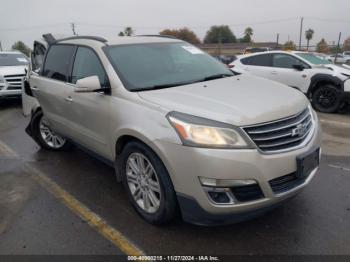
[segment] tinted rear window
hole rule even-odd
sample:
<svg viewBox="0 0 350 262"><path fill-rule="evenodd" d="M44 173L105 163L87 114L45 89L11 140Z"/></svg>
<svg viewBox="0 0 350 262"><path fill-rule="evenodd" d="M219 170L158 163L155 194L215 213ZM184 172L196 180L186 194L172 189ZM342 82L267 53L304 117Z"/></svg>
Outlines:
<svg viewBox="0 0 350 262"><path fill-rule="evenodd" d="M71 60L74 53L75 47L70 45L55 45L50 48L45 61L44 69L42 75L56 80L68 82L69 81L70 69Z"/></svg>
<svg viewBox="0 0 350 262"><path fill-rule="evenodd" d="M258 56L253 56L245 58L241 60L242 64L246 65L257 66L264 66L268 67L271 66L271 56L269 55L256 55Z"/></svg>

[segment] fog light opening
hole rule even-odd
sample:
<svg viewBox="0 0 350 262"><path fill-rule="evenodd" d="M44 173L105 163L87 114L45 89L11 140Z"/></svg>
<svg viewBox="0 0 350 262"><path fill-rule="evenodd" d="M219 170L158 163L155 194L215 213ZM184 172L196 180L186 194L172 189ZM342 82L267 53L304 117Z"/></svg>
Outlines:
<svg viewBox="0 0 350 262"><path fill-rule="evenodd" d="M234 204L235 202L234 198L230 189L228 188L214 188L206 187L204 188L211 202L212 202L215 204L223 205L224 204Z"/></svg>

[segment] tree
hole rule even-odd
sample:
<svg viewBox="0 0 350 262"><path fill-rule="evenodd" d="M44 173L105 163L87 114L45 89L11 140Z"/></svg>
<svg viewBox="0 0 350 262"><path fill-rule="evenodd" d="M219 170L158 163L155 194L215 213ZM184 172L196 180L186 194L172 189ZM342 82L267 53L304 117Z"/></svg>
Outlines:
<svg viewBox="0 0 350 262"><path fill-rule="evenodd" d="M17 50L23 53L29 57L32 50L21 41L19 41L15 42L12 46L12 50Z"/></svg>
<svg viewBox="0 0 350 262"><path fill-rule="evenodd" d="M343 51L350 51L350 37L346 39L344 43L343 49L345 50Z"/></svg>
<svg viewBox="0 0 350 262"><path fill-rule="evenodd" d="M236 43L237 41L236 37L235 36L229 27L230 26L224 25L220 25L222 26L213 26L208 30L204 39L204 43Z"/></svg>
<svg viewBox="0 0 350 262"><path fill-rule="evenodd" d="M134 33L134 29L133 31L132 27L126 27L124 30L124 31L119 32L118 36L132 36Z"/></svg>
<svg viewBox="0 0 350 262"><path fill-rule="evenodd" d="M322 53L328 53L329 51L329 47L327 43L323 37L322 39L317 45L317 52Z"/></svg>
<svg viewBox="0 0 350 262"><path fill-rule="evenodd" d="M200 44L200 40L195 33L188 28L184 27L186 28L177 29L179 30L175 29L171 30L172 29L166 29L162 31L158 34L163 35L173 36L177 38L188 42L192 44Z"/></svg>
<svg viewBox="0 0 350 262"><path fill-rule="evenodd" d="M245 43L250 43L252 42L253 30L251 27L249 27L245 29L243 38L240 41L240 42Z"/></svg>
<svg viewBox="0 0 350 262"><path fill-rule="evenodd" d="M309 29L305 32L305 36L307 40L307 50L309 50L309 43L311 39L312 39L314 34L314 30L313 29Z"/></svg>
<svg viewBox="0 0 350 262"><path fill-rule="evenodd" d="M283 49L286 50L294 50L296 49L296 45L293 41L289 40L291 41L287 41L283 46Z"/></svg>

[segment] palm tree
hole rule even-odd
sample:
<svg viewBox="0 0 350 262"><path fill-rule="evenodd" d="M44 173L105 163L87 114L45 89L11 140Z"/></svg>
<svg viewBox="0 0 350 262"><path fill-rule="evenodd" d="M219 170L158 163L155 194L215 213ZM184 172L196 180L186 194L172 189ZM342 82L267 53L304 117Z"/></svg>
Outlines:
<svg viewBox="0 0 350 262"><path fill-rule="evenodd" d="M249 35L251 37L253 34L253 29L250 27L249 27L245 29L244 35Z"/></svg>
<svg viewBox="0 0 350 262"><path fill-rule="evenodd" d="M311 39L312 39L314 34L314 30L312 29L308 29L305 33L305 34L307 41L307 50L309 50L309 43Z"/></svg>
<svg viewBox="0 0 350 262"><path fill-rule="evenodd" d="M252 42L253 30L251 27L249 27L245 29L244 33L244 37L242 38L242 42L248 43Z"/></svg>

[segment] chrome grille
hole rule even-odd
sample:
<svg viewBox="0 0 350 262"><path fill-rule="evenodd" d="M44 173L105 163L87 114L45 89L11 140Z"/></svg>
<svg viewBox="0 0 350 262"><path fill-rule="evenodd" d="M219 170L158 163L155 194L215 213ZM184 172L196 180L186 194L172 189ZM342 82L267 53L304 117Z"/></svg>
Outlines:
<svg viewBox="0 0 350 262"><path fill-rule="evenodd" d="M7 90L18 90L22 89L23 78L25 77L24 73L23 75L8 75L4 76L5 80L6 81L8 85Z"/></svg>
<svg viewBox="0 0 350 262"><path fill-rule="evenodd" d="M249 136L262 152L271 153L284 151L288 151L296 148L305 142L309 138L311 133L313 129L313 119L309 108L307 108L300 113L291 117L271 122L258 125L251 126L243 128Z"/></svg>

